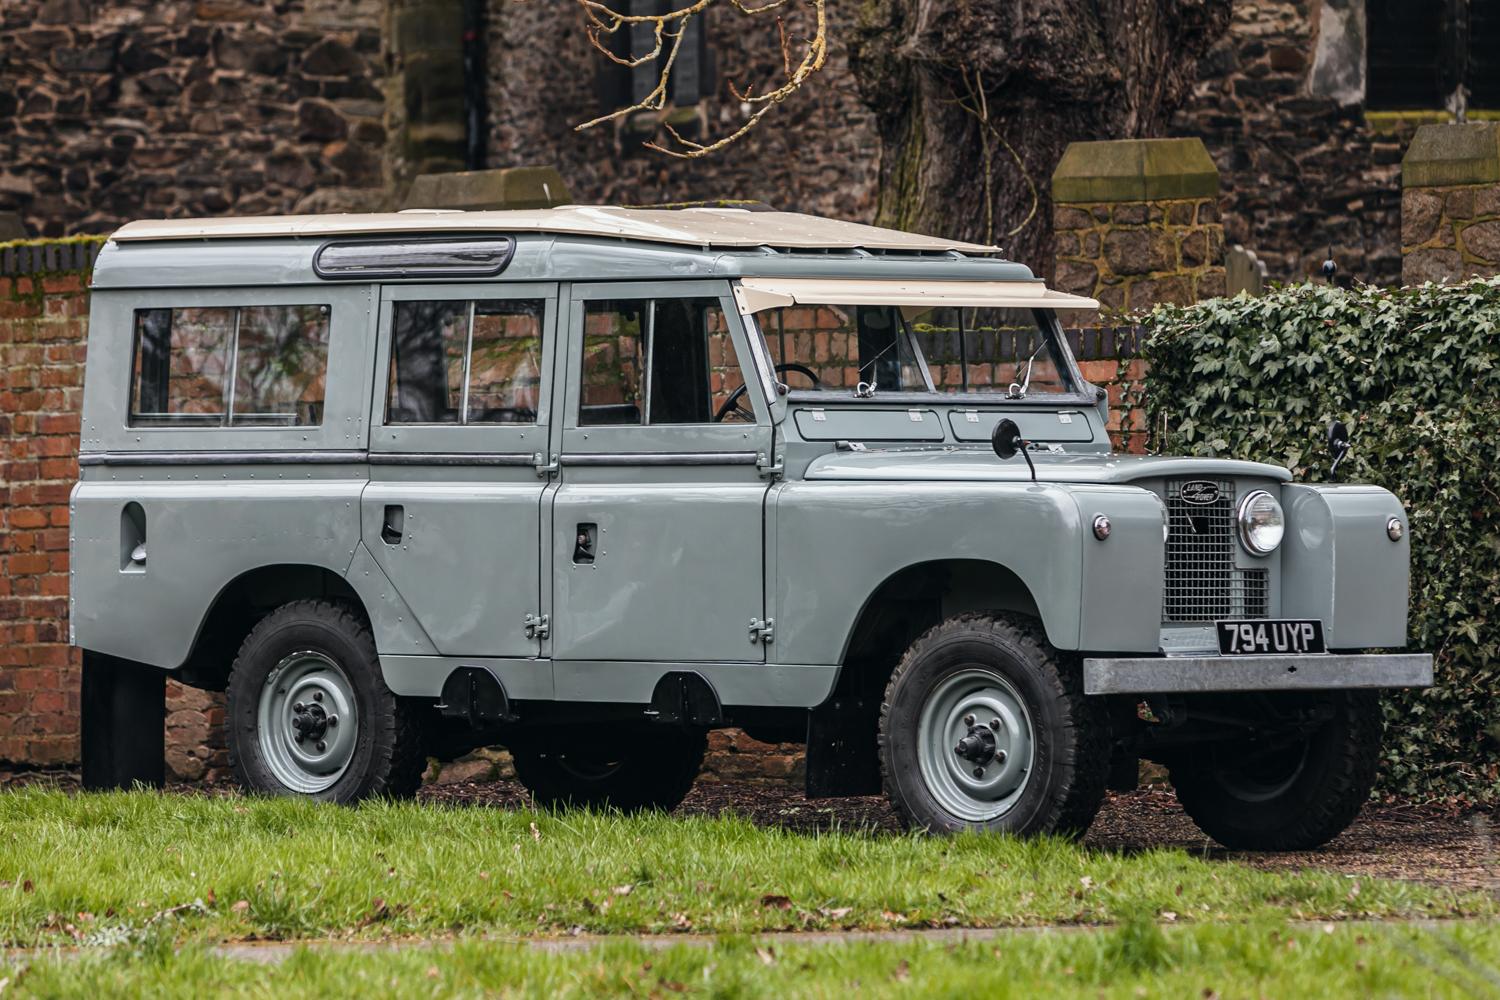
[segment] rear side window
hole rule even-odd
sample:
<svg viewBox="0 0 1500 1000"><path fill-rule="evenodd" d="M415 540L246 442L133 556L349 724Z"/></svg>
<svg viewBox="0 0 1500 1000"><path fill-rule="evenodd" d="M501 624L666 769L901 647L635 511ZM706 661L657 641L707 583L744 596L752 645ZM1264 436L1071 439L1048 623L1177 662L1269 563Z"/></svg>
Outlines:
<svg viewBox="0 0 1500 1000"><path fill-rule="evenodd" d="M540 389L544 300L457 301L453 300L401 301L394 304L391 360L387 385L386 423L391 424L476 424L509 423L536 424Z"/></svg>
<svg viewBox="0 0 1500 1000"><path fill-rule="evenodd" d="M279 305L271 306L158 308L136 311L129 423L133 426L216 427L235 426L318 426L322 420L326 380L330 309L328 305Z"/></svg>

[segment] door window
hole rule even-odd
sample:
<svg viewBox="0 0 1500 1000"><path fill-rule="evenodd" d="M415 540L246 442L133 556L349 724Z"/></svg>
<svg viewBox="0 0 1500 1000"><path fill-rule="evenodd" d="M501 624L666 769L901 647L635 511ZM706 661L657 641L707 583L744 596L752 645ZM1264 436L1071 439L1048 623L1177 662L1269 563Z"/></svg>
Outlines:
<svg viewBox="0 0 1500 1000"><path fill-rule="evenodd" d="M726 318L716 297L695 298L600 300L585 303L583 358L579 422L580 426L701 424L719 421L753 421L752 411L741 390L744 385L743 371L732 343Z"/></svg>
<svg viewBox="0 0 1500 1000"><path fill-rule="evenodd" d="M388 424L435 424L536 423L541 379L543 300L457 300L399 301L394 303L392 344L387 393L386 420Z"/></svg>

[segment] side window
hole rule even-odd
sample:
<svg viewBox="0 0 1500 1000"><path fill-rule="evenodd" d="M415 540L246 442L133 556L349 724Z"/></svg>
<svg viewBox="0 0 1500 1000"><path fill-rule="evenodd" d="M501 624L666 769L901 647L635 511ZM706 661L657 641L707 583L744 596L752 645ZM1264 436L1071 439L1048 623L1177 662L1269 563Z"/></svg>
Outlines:
<svg viewBox="0 0 1500 1000"><path fill-rule="evenodd" d="M544 301L538 300L452 301L398 301L394 307L391 359L387 385L387 424L433 424L536 423L540 389Z"/></svg>
<svg viewBox="0 0 1500 1000"><path fill-rule="evenodd" d="M718 420L751 420L748 401L718 416L745 378L734 350L727 322L717 298L691 298L588 301L585 305L582 375L579 426L701 424Z"/></svg>
<svg viewBox="0 0 1500 1000"><path fill-rule="evenodd" d="M129 416L130 426L316 426L321 423L326 380L330 309L326 304L287 306L162 308L135 312L134 357Z"/></svg>

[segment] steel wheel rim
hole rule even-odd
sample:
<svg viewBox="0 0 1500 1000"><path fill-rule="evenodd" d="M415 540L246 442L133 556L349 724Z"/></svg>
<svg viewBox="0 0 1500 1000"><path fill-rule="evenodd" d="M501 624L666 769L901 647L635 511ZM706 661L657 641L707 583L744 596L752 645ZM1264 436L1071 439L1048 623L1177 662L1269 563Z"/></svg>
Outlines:
<svg viewBox="0 0 1500 1000"><path fill-rule="evenodd" d="M946 812L968 823L987 823L1002 817L1013 808L1028 786L1034 763L1035 751L1032 721L1018 690L1007 680L992 670L971 666L944 679L926 696L919 715L917 747L919 770L929 793ZM963 739L987 729L993 738L993 756L987 761L975 760L955 752Z"/></svg>
<svg viewBox="0 0 1500 1000"><path fill-rule="evenodd" d="M1304 741L1299 745L1289 748L1288 759L1279 762L1285 764L1290 762L1290 766L1279 769L1282 773L1267 776L1264 769L1258 770L1243 765L1217 768L1214 773L1221 786L1237 799L1247 802L1260 803L1270 801L1284 794L1294 785L1305 771L1310 751L1310 741Z"/></svg>
<svg viewBox="0 0 1500 1000"><path fill-rule="evenodd" d="M558 764L565 772L578 779L593 782L602 781L614 775L623 765L623 761L598 760L559 754L556 759Z"/></svg>
<svg viewBox="0 0 1500 1000"><path fill-rule="evenodd" d="M356 750L360 719L353 686L340 664L320 651L304 650L288 654L268 674L258 703L257 732L262 757L275 780L290 791L305 794L319 793L334 785L347 770ZM297 728L298 717L305 721L302 729ZM322 722L308 727L306 719Z"/></svg>

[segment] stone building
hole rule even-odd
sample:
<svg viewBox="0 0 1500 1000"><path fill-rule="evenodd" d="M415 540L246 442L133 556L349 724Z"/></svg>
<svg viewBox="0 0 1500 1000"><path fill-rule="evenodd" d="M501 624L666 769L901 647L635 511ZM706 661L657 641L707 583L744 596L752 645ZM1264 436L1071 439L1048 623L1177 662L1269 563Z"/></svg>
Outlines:
<svg viewBox="0 0 1500 1000"><path fill-rule="evenodd" d="M532 164L556 165L578 201L638 203L733 197L867 221L875 213L878 145L845 51L860 7L858 0L830 0L832 48L827 68L730 154L705 161L678 161L640 150L638 135L606 126L579 133L572 128L636 92L629 72L612 68L588 43L578 5L562 0L174 0L146 5L107 0L7 0L0 15L0 212L18 212L32 236L103 232L132 217L361 209L395 206L412 175L425 171ZM1170 131L1203 139L1223 178L1221 203L1227 240L1255 248L1277 281L1307 276L1333 247L1345 274L1380 283L1400 280L1399 162L1416 124L1500 107L1500 9L1474 0L1233 0L1231 25L1198 66L1199 84ZM740 113L729 83L764 85L781 73L782 54L773 21L748 22L726 9L715 13L697 46L678 124L721 131ZM657 0L619 0L650 10ZM1051 259L1027 262L1050 273Z"/></svg>

